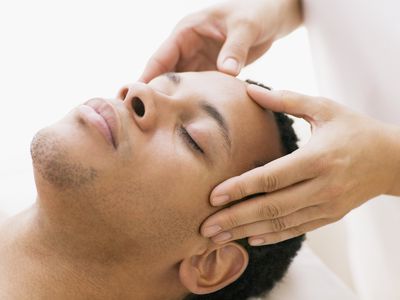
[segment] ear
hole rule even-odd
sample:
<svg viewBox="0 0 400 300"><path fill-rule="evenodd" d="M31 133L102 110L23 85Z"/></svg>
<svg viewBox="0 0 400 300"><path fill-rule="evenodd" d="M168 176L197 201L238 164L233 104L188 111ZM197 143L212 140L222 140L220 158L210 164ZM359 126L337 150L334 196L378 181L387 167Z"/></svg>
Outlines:
<svg viewBox="0 0 400 300"><path fill-rule="evenodd" d="M179 274L181 283L193 294L208 294L219 290L223 288L238 279L248 265L248 253L241 245L233 242L221 245L213 244L202 254L192 256L184 259L180 265Z"/></svg>

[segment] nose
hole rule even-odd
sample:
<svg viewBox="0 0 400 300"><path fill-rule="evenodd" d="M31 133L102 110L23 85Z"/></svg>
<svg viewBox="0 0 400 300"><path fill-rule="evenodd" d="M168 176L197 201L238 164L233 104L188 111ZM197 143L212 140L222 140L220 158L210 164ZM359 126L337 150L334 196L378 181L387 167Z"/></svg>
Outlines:
<svg viewBox="0 0 400 300"><path fill-rule="evenodd" d="M155 94L153 90L147 85L143 83L136 83L123 88L119 91L119 98L123 100L124 105L128 110L131 114L139 128L143 131L149 131L153 129L156 125L157 119L155 99Z"/></svg>

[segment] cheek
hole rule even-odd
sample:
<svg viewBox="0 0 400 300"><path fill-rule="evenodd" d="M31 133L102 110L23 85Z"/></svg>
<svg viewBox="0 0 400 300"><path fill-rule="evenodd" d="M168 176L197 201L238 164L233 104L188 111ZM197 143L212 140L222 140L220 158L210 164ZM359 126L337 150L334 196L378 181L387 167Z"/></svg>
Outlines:
<svg viewBox="0 0 400 300"><path fill-rule="evenodd" d="M209 206L208 199L212 186L212 176L203 164L178 141L173 143L155 139L136 149L133 148L133 152L129 159L125 159L123 163L118 162L110 173L109 179L112 184L110 195L113 195L113 199L108 205L108 210L114 211L113 218L127 228L134 231L139 227L144 231L151 227L152 233L168 231L177 233L186 231L197 232L201 217L205 216Z"/></svg>

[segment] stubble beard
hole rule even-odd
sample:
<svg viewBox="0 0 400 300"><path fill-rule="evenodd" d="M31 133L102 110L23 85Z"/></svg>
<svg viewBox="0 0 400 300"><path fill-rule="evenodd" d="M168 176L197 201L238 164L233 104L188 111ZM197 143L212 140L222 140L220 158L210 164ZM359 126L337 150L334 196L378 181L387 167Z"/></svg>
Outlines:
<svg viewBox="0 0 400 300"><path fill-rule="evenodd" d="M53 134L43 129L36 134L32 140L30 150L32 159L33 167L45 181L61 190L78 189L87 185L94 181L98 176L97 172L94 168L85 166L82 163L73 161L62 142L62 141Z"/></svg>

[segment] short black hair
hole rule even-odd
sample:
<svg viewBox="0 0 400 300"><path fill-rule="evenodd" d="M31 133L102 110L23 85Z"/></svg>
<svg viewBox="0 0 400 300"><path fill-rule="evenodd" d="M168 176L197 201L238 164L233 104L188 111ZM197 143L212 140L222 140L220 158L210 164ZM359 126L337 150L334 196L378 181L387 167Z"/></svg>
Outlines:
<svg viewBox="0 0 400 300"><path fill-rule="evenodd" d="M297 237L271 245L261 246L250 246L246 239L235 241L245 248L249 256L249 262L247 268L237 280L224 288L213 293L204 295L197 295L191 294L185 297L184 300L244 300L250 297L258 297L266 295L285 274L290 264L300 248L305 238L305 234ZM293 127L293 120L283 113L274 112L274 117L279 131L283 156L286 155L298 149L298 138ZM247 83L257 85L269 89L270 88L260 83L246 79Z"/></svg>

